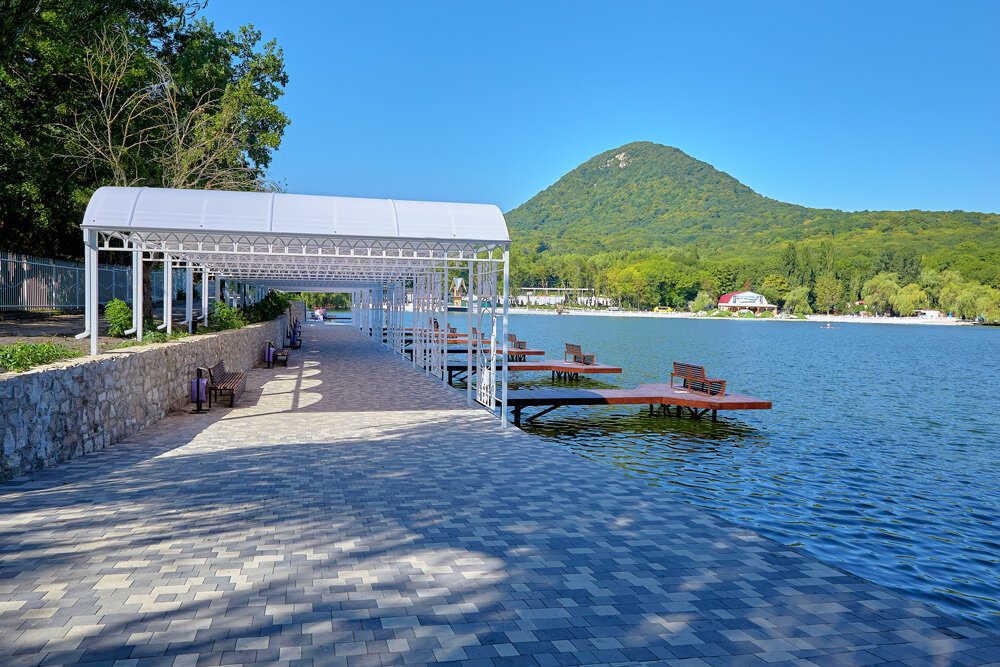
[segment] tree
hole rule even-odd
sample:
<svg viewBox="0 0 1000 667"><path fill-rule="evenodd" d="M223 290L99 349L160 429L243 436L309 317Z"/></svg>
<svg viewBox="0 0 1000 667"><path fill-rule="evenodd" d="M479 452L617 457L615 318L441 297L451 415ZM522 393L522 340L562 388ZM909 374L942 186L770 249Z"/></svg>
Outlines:
<svg viewBox="0 0 1000 667"><path fill-rule="evenodd" d="M970 288L964 290L957 295L955 306L955 311L962 319L975 319L980 315L980 311L976 291Z"/></svg>
<svg viewBox="0 0 1000 667"><path fill-rule="evenodd" d="M815 292L817 307L823 310L828 314L832 310L841 297L842 287L841 282L831 275L824 275L816 280Z"/></svg>
<svg viewBox="0 0 1000 667"><path fill-rule="evenodd" d="M692 312L699 312L704 311L713 305L714 301L709 293L703 291L697 293L695 299L690 302L689 307Z"/></svg>
<svg viewBox="0 0 1000 667"><path fill-rule="evenodd" d="M910 283L898 291L895 295L890 298L890 303L894 311L901 316L908 317L914 315L916 310L928 308L928 296L916 283Z"/></svg>
<svg viewBox="0 0 1000 667"><path fill-rule="evenodd" d="M777 273L772 273L765 278L761 284L760 288L764 296L772 303L779 305L783 302L785 298L791 289L785 277Z"/></svg>
<svg viewBox="0 0 1000 667"><path fill-rule="evenodd" d="M892 273L881 273L864 283L861 295L866 304L873 312L884 313L889 311L893 298L899 290L897 274Z"/></svg>
<svg viewBox="0 0 1000 667"><path fill-rule="evenodd" d="M71 123L55 126L66 136L69 153L56 155L77 165L77 171L86 170L102 184L123 187L143 184L151 177L149 155L143 152L158 140L158 126L161 121L163 95L156 82L157 63L132 41L128 34L112 28L98 35L93 48L83 58L84 81L92 94L91 103L73 109Z"/></svg>
<svg viewBox="0 0 1000 667"><path fill-rule="evenodd" d="M716 289L722 294L737 290L742 283L739 279L739 271L736 264L732 262L719 262L706 267L708 272L711 276Z"/></svg>
<svg viewBox="0 0 1000 667"><path fill-rule="evenodd" d="M212 35L216 44L229 47L220 54L213 52L213 66L224 73L207 79L211 84L236 75L221 88L195 89L204 83L186 71L177 76L163 59L153 55L121 28L103 31L83 60L86 79L93 95L90 107L74 111L72 123L59 126L68 139L69 154L64 155L81 170L91 171L97 183L120 186L147 185L163 187L238 190L272 189L274 185L262 177L272 149L276 148L287 119L266 96L280 94L277 84L287 80L272 42L258 58L252 51L260 35L250 30L216 36L209 23L197 22L194 32L205 41ZM143 264L144 295L143 317L152 318L153 308L150 278L154 263ZM182 58L174 51L169 53L178 68L191 67L206 55L202 51ZM246 63L257 58L268 66L250 67ZM257 123L247 122L247 115L257 116ZM178 81L188 81L188 89L183 88Z"/></svg>
<svg viewBox="0 0 1000 667"><path fill-rule="evenodd" d="M791 290L785 301L785 308L797 315L806 315L811 314L813 310L809 303L810 293L809 288L805 286L800 286Z"/></svg>
<svg viewBox="0 0 1000 667"><path fill-rule="evenodd" d="M236 32L217 32L209 22L192 20L204 3L184 0L112 0L98 4L73 0L16 1L10 12L0 11L0 100L0 234L5 249L71 259L83 255L78 225L88 198L98 186L110 184L163 186L180 183L202 187L259 187L288 120L275 103L287 82L281 51L274 42L260 44L260 33L248 26ZM219 175L240 172L250 177L227 181Z"/></svg>
<svg viewBox="0 0 1000 667"><path fill-rule="evenodd" d="M796 276L798 271L798 254L794 243L788 242L782 250L780 262L784 276L790 280Z"/></svg>
<svg viewBox="0 0 1000 667"><path fill-rule="evenodd" d="M91 107L93 97L82 65L96 33L115 28L122 29L145 48L153 49L156 41L169 32L184 29L194 4L163 0L109 0L105 2L84 2L80 0L13 0L0 8L0 236L4 249L65 259L79 259L82 255L82 240L78 225L90 194L109 176L106 171L97 176L58 156L65 151L66 137L58 126L72 123L74 112Z"/></svg>

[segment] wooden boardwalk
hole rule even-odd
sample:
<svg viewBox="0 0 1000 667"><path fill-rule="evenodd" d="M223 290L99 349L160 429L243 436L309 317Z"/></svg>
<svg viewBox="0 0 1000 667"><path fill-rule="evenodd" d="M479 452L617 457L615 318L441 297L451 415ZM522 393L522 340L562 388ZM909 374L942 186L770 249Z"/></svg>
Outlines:
<svg viewBox="0 0 1000 667"><path fill-rule="evenodd" d="M519 360L527 356L540 356L545 354L545 350L531 349L518 349L508 348L508 360ZM467 347L453 347L449 346L447 352L450 355L462 355L467 354ZM412 358L412 348L406 348L405 351L407 358ZM502 349L498 344L497 349L497 356L502 358ZM473 353L476 353L474 348Z"/></svg>
<svg viewBox="0 0 1000 667"><path fill-rule="evenodd" d="M585 365L560 359L551 359L536 361L508 361L508 370L512 372L550 372L554 380L559 379L574 380L585 374L614 374L622 372L622 368L605 364L597 363ZM468 369L466 362L449 362L447 369L449 384L453 384L454 380L461 380ZM473 364L473 374L477 369Z"/></svg>
<svg viewBox="0 0 1000 667"><path fill-rule="evenodd" d="M574 389L512 390L508 392L508 406L513 409L514 424L520 424L522 410L526 407L547 407L526 420L530 421L559 407L566 406L599 405L649 405L651 410L658 404L665 411L672 407L676 407L678 417L685 408L693 418L699 418L711 410L713 421L717 418L717 410L752 410L771 409L771 402L763 399L736 394L727 394L723 396L711 396L686 390L663 383L640 384L636 389L608 389L596 390Z"/></svg>

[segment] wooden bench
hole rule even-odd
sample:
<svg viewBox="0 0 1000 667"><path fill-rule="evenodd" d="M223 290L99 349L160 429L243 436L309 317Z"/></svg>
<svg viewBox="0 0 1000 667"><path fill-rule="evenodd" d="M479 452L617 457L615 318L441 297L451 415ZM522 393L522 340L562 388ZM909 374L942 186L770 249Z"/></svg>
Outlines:
<svg viewBox="0 0 1000 667"><path fill-rule="evenodd" d="M568 361L571 356L573 362L585 365L591 365L595 363L595 354L583 353L581 345L566 343L566 347L564 355L564 361Z"/></svg>
<svg viewBox="0 0 1000 667"><path fill-rule="evenodd" d="M509 349L522 350L527 349L527 345L526 341L522 341L518 340L515 334L508 334L507 339L509 344Z"/></svg>
<svg viewBox="0 0 1000 667"><path fill-rule="evenodd" d="M297 349L301 348L301 325L298 319L295 319L291 329L286 333L287 343L287 347L293 349Z"/></svg>
<svg viewBox="0 0 1000 667"><path fill-rule="evenodd" d="M287 367L290 354L289 348L276 348L274 341L268 341L265 353L265 362L270 369L280 361ZM271 350L270 355L269 355L267 350Z"/></svg>
<svg viewBox="0 0 1000 667"><path fill-rule="evenodd" d="M211 407L213 394L218 399L219 394L230 394L230 407L234 406L237 399L245 389L246 373L240 372L227 372L222 360L209 368L209 407Z"/></svg>
<svg viewBox="0 0 1000 667"><path fill-rule="evenodd" d="M674 387L674 379L679 377L682 381L682 387L690 391L715 396L724 396L726 383L723 379L707 377L703 366L680 362L673 362L674 370L670 378L670 386Z"/></svg>

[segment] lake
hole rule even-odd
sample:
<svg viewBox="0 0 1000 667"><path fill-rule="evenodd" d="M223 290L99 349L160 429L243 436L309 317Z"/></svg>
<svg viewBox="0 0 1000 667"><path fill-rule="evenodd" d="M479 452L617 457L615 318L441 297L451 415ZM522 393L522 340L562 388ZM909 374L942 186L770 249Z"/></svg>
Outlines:
<svg viewBox="0 0 1000 667"><path fill-rule="evenodd" d="M720 414L719 422L648 414L645 407L561 408L524 427L527 432L593 460L620 467L626 475L641 478L679 499L804 551L824 561L973 622L995 627L1000 621L1000 539L996 526L1000 500L1000 328L844 324L825 330L819 323L534 315L511 315L511 331L551 357L561 357L565 342L579 343L602 362L623 366L623 373L559 386L633 386L645 382L668 382L673 360L704 364L709 375L727 379L727 391L773 400L774 410ZM513 373L511 387L551 387L548 373Z"/></svg>

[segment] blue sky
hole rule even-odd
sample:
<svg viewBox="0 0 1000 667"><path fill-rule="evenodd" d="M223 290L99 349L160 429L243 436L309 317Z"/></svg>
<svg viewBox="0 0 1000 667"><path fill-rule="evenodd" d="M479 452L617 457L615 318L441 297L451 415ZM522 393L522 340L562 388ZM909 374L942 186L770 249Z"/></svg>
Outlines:
<svg viewBox="0 0 1000 667"><path fill-rule="evenodd" d="M729 173L765 196L805 205L849 210L906 209L1000 211L1000 51L998 2L602 2L335 2L212 0L204 14L222 29L251 23L283 47L290 81L280 104L292 120L271 170L292 192L496 203L507 212L593 155L631 141L648 140L674 146Z"/></svg>

